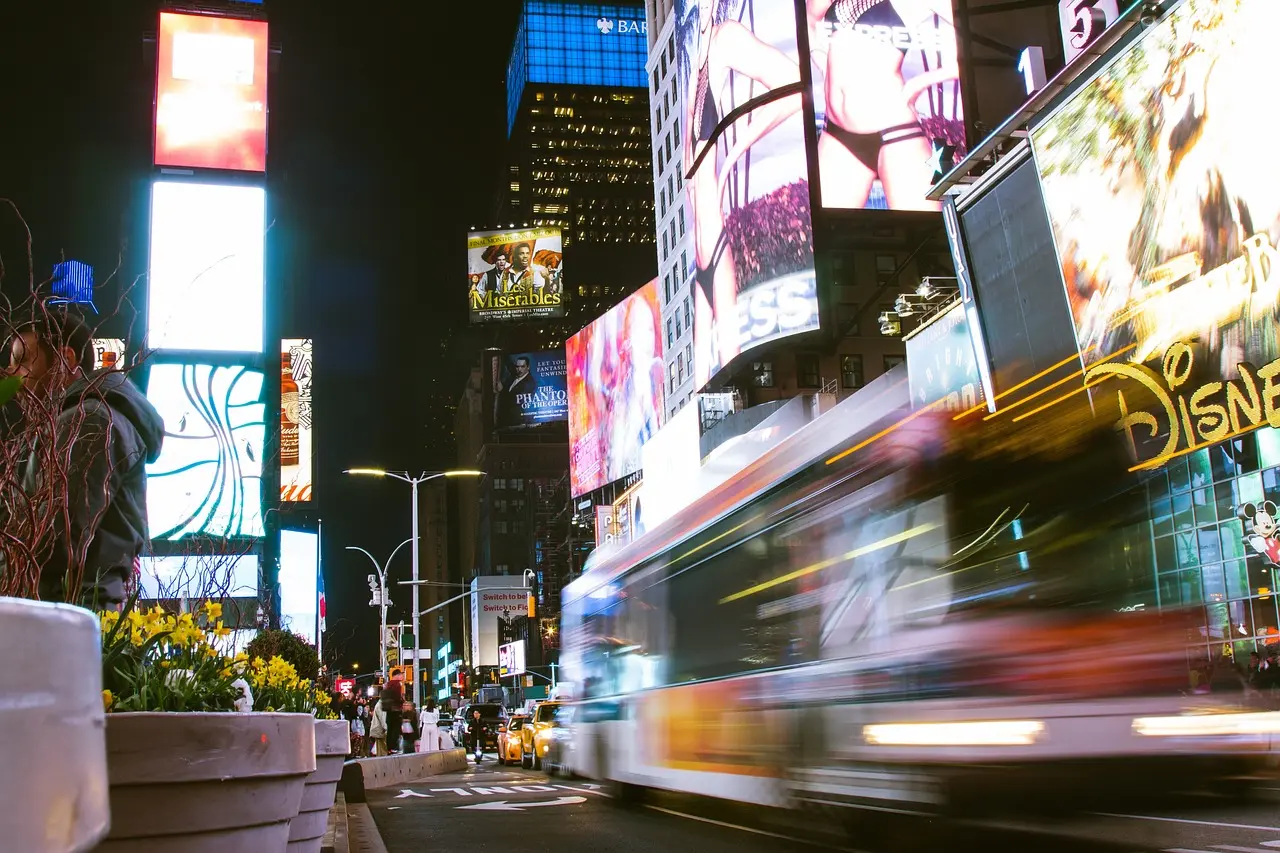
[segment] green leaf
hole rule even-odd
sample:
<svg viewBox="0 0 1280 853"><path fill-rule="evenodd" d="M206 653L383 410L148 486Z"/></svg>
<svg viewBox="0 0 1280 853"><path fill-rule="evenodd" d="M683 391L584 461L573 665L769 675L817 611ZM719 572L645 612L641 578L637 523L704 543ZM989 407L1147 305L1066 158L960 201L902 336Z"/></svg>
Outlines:
<svg viewBox="0 0 1280 853"><path fill-rule="evenodd" d="M23 383L23 378L19 376L8 376L0 379L0 406L7 404L18 392L21 388Z"/></svg>

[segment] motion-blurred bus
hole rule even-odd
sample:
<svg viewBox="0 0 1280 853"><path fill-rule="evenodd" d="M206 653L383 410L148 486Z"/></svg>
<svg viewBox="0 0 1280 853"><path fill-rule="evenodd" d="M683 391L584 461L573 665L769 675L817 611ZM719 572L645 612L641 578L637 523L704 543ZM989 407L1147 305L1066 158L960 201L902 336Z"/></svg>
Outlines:
<svg viewBox="0 0 1280 853"><path fill-rule="evenodd" d="M1092 423L1087 404L1026 420L908 408L905 369L896 369L790 437L716 489L640 539L606 556L563 591L562 672L575 686L569 765L626 797L656 788L772 806L841 806L934 814L1053 803L1055 808L1169 788L1243 788L1269 761L1280 715L1255 707L1229 660L1202 660L1187 650L1202 639L1204 610L1160 610L1138 477L1115 430Z"/></svg>

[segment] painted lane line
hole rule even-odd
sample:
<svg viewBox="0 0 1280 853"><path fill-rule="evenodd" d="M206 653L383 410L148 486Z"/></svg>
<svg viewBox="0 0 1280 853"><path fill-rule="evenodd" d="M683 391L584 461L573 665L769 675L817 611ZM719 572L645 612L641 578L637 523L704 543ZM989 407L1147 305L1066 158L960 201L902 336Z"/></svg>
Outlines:
<svg viewBox="0 0 1280 853"><path fill-rule="evenodd" d="M579 804L587 802L585 797L571 796L569 797L560 797L555 800L547 801L523 802L498 801L455 807L460 810L509 811L522 811L527 808Z"/></svg>
<svg viewBox="0 0 1280 853"><path fill-rule="evenodd" d="M1274 849L1280 849L1280 840L1275 841L1271 841L1261 842L1260 845L1261 847Z"/></svg>
<svg viewBox="0 0 1280 853"><path fill-rule="evenodd" d="M1214 851L1184 848L1166 848L1162 853L1214 853Z"/></svg>
<svg viewBox="0 0 1280 853"><path fill-rule="evenodd" d="M769 831L748 827L681 812L652 805L646 805L645 808L658 812L720 827L733 829L753 834L797 843L829 850L841 851L843 853L863 853L853 848L837 847L824 843L797 838Z"/></svg>
<svg viewBox="0 0 1280 853"><path fill-rule="evenodd" d="M559 789L572 791L589 794L606 798L611 798L610 794L599 790L595 790L585 787L579 787L561 784L554 785Z"/></svg>
<svg viewBox="0 0 1280 853"><path fill-rule="evenodd" d="M1214 848L1218 850L1232 851L1232 853L1269 853L1269 851L1261 847L1252 847L1229 845L1213 845Z"/></svg>
<svg viewBox="0 0 1280 853"><path fill-rule="evenodd" d="M1156 816L1133 815L1113 813L1093 813L1100 816L1136 820L1154 821L1238 829L1244 829L1271 832L1280 832L1280 827L1274 826L1264 826L1177 818Z"/></svg>

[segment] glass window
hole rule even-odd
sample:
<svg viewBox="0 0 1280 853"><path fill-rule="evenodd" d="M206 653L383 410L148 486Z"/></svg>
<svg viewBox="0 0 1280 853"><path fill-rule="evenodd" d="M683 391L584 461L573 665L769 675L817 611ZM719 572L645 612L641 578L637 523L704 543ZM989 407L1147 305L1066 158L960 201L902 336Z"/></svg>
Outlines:
<svg viewBox="0 0 1280 853"><path fill-rule="evenodd" d="M883 358L883 368L886 373L905 362L905 355L885 355Z"/></svg>
<svg viewBox="0 0 1280 853"><path fill-rule="evenodd" d="M1221 565L1206 566L1202 570L1203 596L1206 602L1221 602L1226 600L1227 590L1223 569Z"/></svg>
<svg viewBox="0 0 1280 853"><path fill-rule="evenodd" d="M762 361L752 363L752 383L755 387L770 388L774 387L773 365L771 361Z"/></svg>
<svg viewBox="0 0 1280 853"><path fill-rule="evenodd" d="M1231 599L1249 596L1253 591L1249 580L1248 561L1244 560L1232 560L1223 564L1222 569L1225 579L1227 598Z"/></svg>
<svg viewBox="0 0 1280 853"><path fill-rule="evenodd" d="M1196 525L1216 523L1217 519L1216 504L1212 487L1208 488L1197 488L1192 493L1192 500Z"/></svg>
<svg viewBox="0 0 1280 853"><path fill-rule="evenodd" d="M1268 467L1280 465L1280 429L1265 427L1255 433L1257 443L1259 460L1261 467Z"/></svg>
<svg viewBox="0 0 1280 853"><path fill-rule="evenodd" d="M516 490L522 491L524 487L524 482L522 478L517 478L510 481L510 488ZM523 500L517 502L521 506L523 506Z"/></svg>
<svg viewBox="0 0 1280 853"><path fill-rule="evenodd" d="M501 478L493 480L493 488L497 490L502 490L506 488L506 480Z"/></svg>
<svg viewBox="0 0 1280 853"><path fill-rule="evenodd" d="M1189 455L1188 459L1191 487L1200 488L1209 485L1213 480L1209 453L1207 449L1201 449Z"/></svg>
<svg viewBox="0 0 1280 853"><path fill-rule="evenodd" d="M1237 479L1238 499L1241 504L1249 502L1258 503L1265 499L1262 484L1262 479L1260 473L1253 473Z"/></svg>
<svg viewBox="0 0 1280 853"><path fill-rule="evenodd" d="M678 209L678 217L679 233L681 237L683 237L686 229L684 208L682 204Z"/></svg>
<svg viewBox="0 0 1280 853"><path fill-rule="evenodd" d="M683 283L688 277L687 251L681 251L681 282Z"/></svg>
<svg viewBox="0 0 1280 853"><path fill-rule="evenodd" d="M508 523L504 520L499 520L494 522L494 532L498 534L506 534L508 531Z"/></svg>
<svg viewBox="0 0 1280 853"><path fill-rule="evenodd" d="M674 345L674 340L672 322L669 318L666 323L667 341L668 348Z"/></svg>
<svg viewBox="0 0 1280 853"><path fill-rule="evenodd" d="M802 388L817 388L821 385L820 376L819 358L817 354L807 353L797 353L796 359L797 385Z"/></svg>
<svg viewBox="0 0 1280 853"><path fill-rule="evenodd" d="M878 274L890 274L894 272L897 267L896 256L889 254L878 254L875 259L875 269Z"/></svg>
<svg viewBox="0 0 1280 853"><path fill-rule="evenodd" d="M1199 555L1198 542L1195 531L1178 531L1173 537L1178 559L1178 563L1181 568L1192 568L1199 565Z"/></svg>
<svg viewBox="0 0 1280 853"><path fill-rule="evenodd" d="M1176 494L1180 492L1184 492L1190 489L1190 481L1189 472L1186 460L1183 456L1171 461L1168 465L1168 469L1171 491Z"/></svg>
<svg viewBox="0 0 1280 853"><path fill-rule="evenodd" d="M1147 485L1149 494L1152 499L1169 495L1169 489L1167 473L1163 471L1158 471L1147 480Z"/></svg>
<svg viewBox="0 0 1280 853"><path fill-rule="evenodd" d="M1153 536L1161 536L1171 534L1173 530L1171 502L1166 497L1151 503Z"/></svg>
<svg viewBox="0 0 1280 853"><path fill-rule="evenodd" d="M843 387L849 389L860 388L863 383L863 377L862 356L858 354L841 355L841 383Z"/></svg>
<svg viewBox="0 0 1280 853"><path fill-rule="evenodd" d="M1156 570L1160 572L1166 572L1177 569L1177 561L1172 537L1161 537L1154 540Z"/></svg>
<svg viewBox="0 0 1280 853"><path fill-rule="evenodd" d="M1224 518L1230 518L1236 511L1237 503L1235 482L1233 480L1216 484L1214 488L1215 500L1219 517Z"/></svg>
<svg viewBox="0 0 1280 853"><path fill-rule="evenodd" d="M1174 529L1180 531L1186 531L1195 527L1190 493L1183 493L1173 495L1172 503L1174 518Z"/></svg>

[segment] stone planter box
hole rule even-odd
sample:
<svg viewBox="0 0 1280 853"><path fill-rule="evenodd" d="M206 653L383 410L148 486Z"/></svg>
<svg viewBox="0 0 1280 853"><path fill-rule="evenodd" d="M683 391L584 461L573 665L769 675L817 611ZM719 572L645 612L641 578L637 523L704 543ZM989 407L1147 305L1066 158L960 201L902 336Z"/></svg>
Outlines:
<svg viewBox="0 0 1280 853"><path fill-rule="evenodd" d="M316 769L307 777L299 813L291 822L287 849L289 853L319 853L327 826L329 812L335 801L338 783L342 775L344 762L350 750L350 724L345 720L315 720L315 753Z"/></svg>
<svg viewBox="0 0 1280 853"><path fill-rule="evenodd" d="M108 831L109 817L99 623L95 614L77 607L0 597L0 765L7 769L0 777L0 849L38 853L79 853L93 848Z"/></svg>
<svg viewBox="0 0 1280 853"><path fill-rule="evenodd" d="M316 766L315 721L310 714L246 713L119 713L107 715L107 760L110 783L111 831L97 851L110 853L285 853L291 820L298 814L306 779Z"/></svg>

